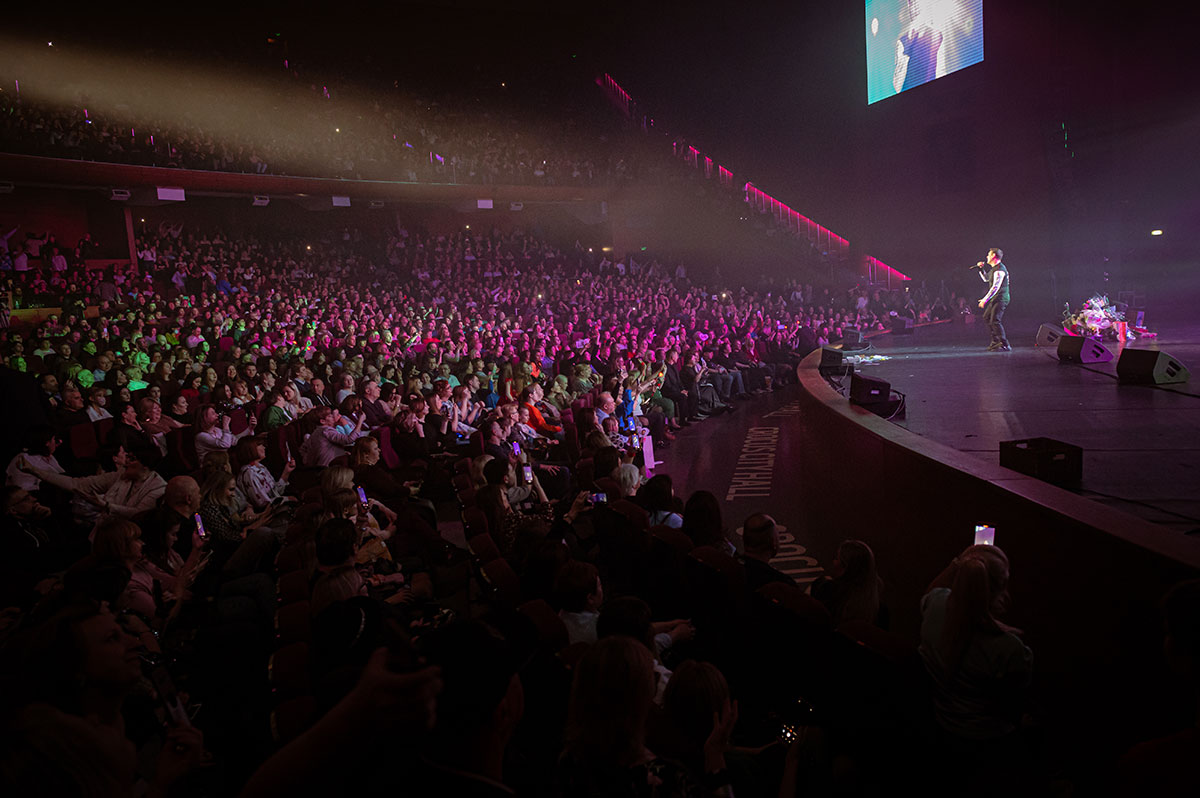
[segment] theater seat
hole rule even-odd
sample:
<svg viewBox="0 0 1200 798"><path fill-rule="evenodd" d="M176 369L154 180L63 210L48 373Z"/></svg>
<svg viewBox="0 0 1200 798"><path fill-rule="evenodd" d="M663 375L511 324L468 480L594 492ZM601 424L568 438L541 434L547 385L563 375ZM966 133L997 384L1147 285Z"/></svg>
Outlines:
<svg viewBox="0 0 1200 798"><path fill-rule="evenodd" d="M567 646L569 641L568 631L564 623L548 602L543 599L536 599L522 603L517 610L532 621L537 630L539 643L545 649L551 652L558 652Z"/></svg>
<svg viewBox="0 0 1200 798"><path fill-rule="evenodd" d="M649 515L646 510L634 502L627 499L618 499L614 501L610 498L609 505L612 510L621 514L636 529L643 532L649 529Z"/></svg>
<svg viewBox="0 0 1200 798"><path fill-rule="evenodd" d="M291 572L285 573L280 576L277 585L277 598L280 605L290 605L294 603L307 601L312 597L308 575L294 568Z"/></svg>
<svg viewBox="0 0 1200 798"><path fill-rule="evenodd" d="M464 509L462 514L464 529L464 535L468 541L472 538L478 535L485 535L490 533L489 525L487 517L480 509L472 505Z"/></svg>
<svg viewBox="0 0 1200 798"><path fill-rule="evenodd" d="M311 690L309 647L307 643L297 642L281 648L272 655L268 663L268 674L272 692L279 700L307 695Z"/></svg>
<svg viewBox="0 0 1200 798"><path fill-rule="evenodd" d="M467 539L467 548L480 566L501 558L501 554L490 534L485 532L480 534L475 534Z"/></svg>
<svg viewBox="0 0 1200 798"><path fill-rule="evenodd" d="M490 589L495 600L511 607L515 607L520 599L520 583L518 577L506 560L502 559L497 559L482 566L481 570L483 578Z"/></svg>
<svg viewBox="0 0 1200 798"><path fill-rule="evenodd" d="M95 459L99 451L99 442L94 423L81 423L69 426L68 444L71 452L76 459Z"/></svg>
<svg viewBox="0 0 1200 798"><path fill-rule="evenodd" d="M375 435L379 441L380 454L386 468L393 471L402 467L401 461L394 449L392 443L392 430L389 426L384 426L375 431Z"/></svg>
<svg viewBox="0 0 1200 798"><path fill-rule="evenodd" d="M285 646L294 643L309 643L312 637L311 612L310 602L306 600L291 603L281 607L275 613L275 628L278 645Z"/></svg>

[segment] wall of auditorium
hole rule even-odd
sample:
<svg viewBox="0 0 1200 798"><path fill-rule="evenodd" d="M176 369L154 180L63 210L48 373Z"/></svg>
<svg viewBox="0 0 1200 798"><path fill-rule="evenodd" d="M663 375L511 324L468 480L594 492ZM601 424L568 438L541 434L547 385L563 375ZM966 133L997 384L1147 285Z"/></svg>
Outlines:
<svg viewBox="0 0 1200 798"><path fill-rule="evenodd" d="M50 189L17 187L10 193L0 193L0 233L6 233L14 227L19 228L9 241L10 250L25 239L27 233L41 234L48 231L53 233L64 252L72 250L86 232L91 231L94 239L99 245L99 257L128 258L123 212L122 207L97 194L81 192L64 192ZM51 253L47 248L43 254L47 256Z"/></svg>

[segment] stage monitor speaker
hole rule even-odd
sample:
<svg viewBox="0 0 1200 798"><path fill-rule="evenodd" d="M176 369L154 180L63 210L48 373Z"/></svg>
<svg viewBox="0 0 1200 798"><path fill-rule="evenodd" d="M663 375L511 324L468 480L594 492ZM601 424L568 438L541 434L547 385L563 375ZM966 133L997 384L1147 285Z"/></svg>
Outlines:
<svg viewBox="0 0 1200 798"><path fill-rule="evenodd" d="M1062 335L1057 342L1057 355L1060 361L1066 363L1085 363L1085 364L1110 362L1113 358L1112 352L1099 342L1091 338L1079 336Z"/></svg>
<svg viewBox="0 0 1200 798"><path fill-rule="evenodd" d="M1179 361L1168 354L1159 350L1126 348L1122 353L1117 365L1118 381L1125 384L1167 384L1187 382L1190 376L1188 369Z"/></svg>
<svg viewBox="0 0 1200 798"><path fill-rule="evenodd" d="M1000 465L1042 480L1059 484L1077 483L1082 479L1083 459L1083 449L1075 445L1043 437L1000 442L999 455Z"/></svg>
<svg viewBox="0 0 1200 798"><path fill-rule="evenodd" d="M888 401L890 397L890 383L884 380L855 373L852 377L849 398L851 403L866 406Z"/></svg>
<svg viewBox="0 0 1200 798"><path fill-rule="evenodd" d="M848 351L864 349L869 346L865 340L862 331L856 328L845 328L843 331L841 345L843 351Z"/></svg>
<svg viewBox="0 0 1200 798"><path fill-rule="evenodd" d="M839 349L832 346L823 346L821 352L821 360L818 370L820 375L824 377L837 376L843 376L853 373L854 365L844 362L843 352Z"/></svg>
<svg viewBox="0 0 1200 798"><path fill-rule="evenodd" d="M914 323L913 319L906 316L896 316L891 318L890 327L893 335L913 335Z"/></svg>
<svg viewBox="0 0 1200 798"><path fill-rule="evenodd" d="M1038 331L1035 346L1042 347L1056 347L1058 339L1066 335L1061 325L1042 324Z"/></svg>

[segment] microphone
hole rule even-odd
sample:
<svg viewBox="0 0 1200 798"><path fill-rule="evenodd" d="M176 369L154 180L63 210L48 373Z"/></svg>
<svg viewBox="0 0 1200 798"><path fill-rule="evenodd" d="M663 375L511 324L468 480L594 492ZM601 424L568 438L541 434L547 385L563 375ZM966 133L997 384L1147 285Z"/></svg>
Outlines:
<svg viewBox="0 0 1200 798"><path fill-rule="evenodd" d="M983 261L979 261L976 265L968 267L968 268L975 269L980 269L984 268L985 264L985 262Z"/></svg>

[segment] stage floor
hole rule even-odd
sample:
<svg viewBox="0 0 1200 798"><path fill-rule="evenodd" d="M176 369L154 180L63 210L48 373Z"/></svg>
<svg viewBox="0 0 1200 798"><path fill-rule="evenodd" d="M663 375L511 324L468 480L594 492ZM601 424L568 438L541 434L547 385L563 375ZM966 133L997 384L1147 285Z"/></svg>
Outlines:
<svg viewBox="0 0 1200 798"><path fill-rule="evenodd" d="M1005 319L1013 352L995 353L984 351L989 338L983 325L966 326L950 324L919 328L910 336L881 335L872 339L872 354L887 356L887 361L859 365L859 372L887 380L907 397L906 419L895 422L917 434L997 464L1000 441L1046 436L1084 448L1083 479L1075 493L1182 532L1200 529L1200 325L1157 328L1158 338L1133 341L1131 347L1163 349L1194 371L1192 382L1159 387L1118 385L1116 378L1117 349L1112 363L1085 366L1059 364L1054 351L1034 346L1038 322Z"/></svg>

